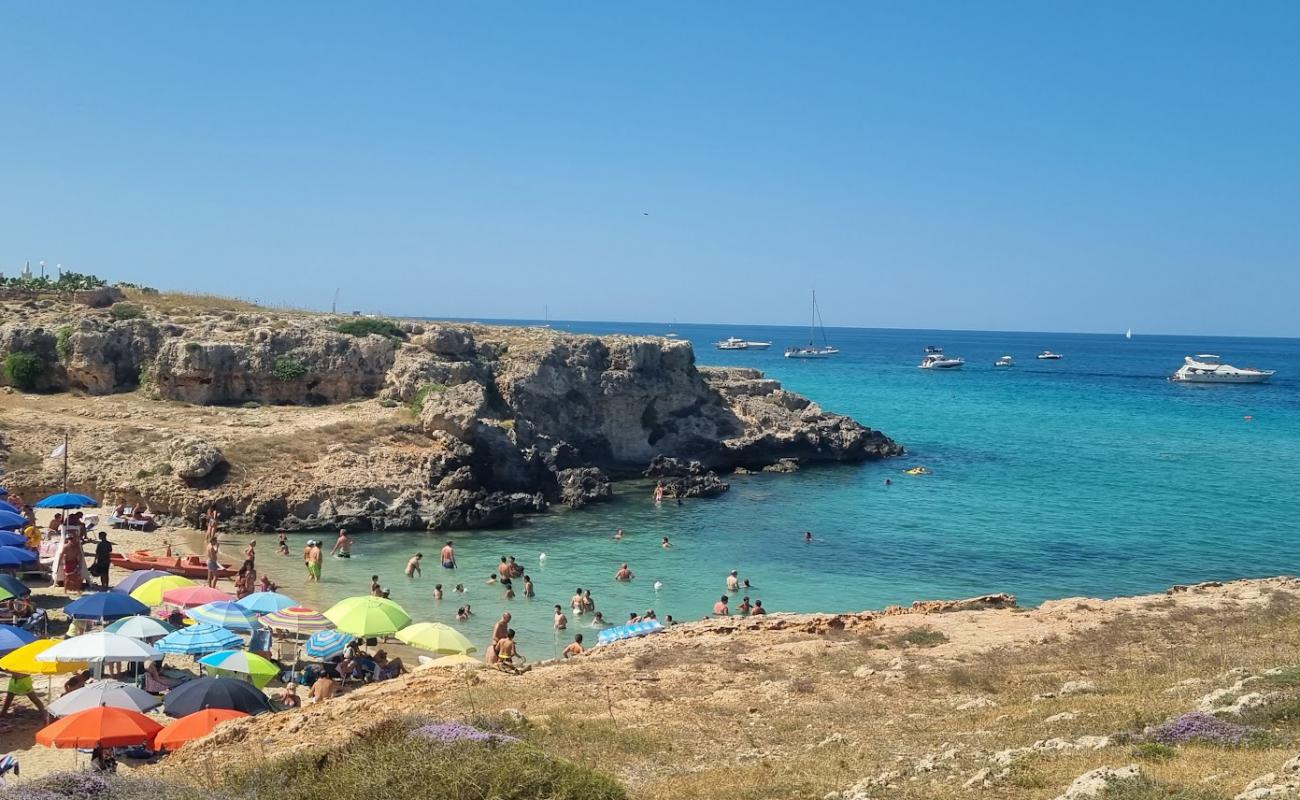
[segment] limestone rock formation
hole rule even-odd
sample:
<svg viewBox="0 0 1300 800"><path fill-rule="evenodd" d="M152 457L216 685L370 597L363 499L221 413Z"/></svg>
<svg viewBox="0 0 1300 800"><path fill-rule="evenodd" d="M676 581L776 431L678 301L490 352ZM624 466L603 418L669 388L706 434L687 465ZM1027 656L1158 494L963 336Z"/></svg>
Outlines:
<svg viewBox="0 0 1300 800"><path fill-rule="evenodd" d="M174 444L168 462L176 476L184 480L193 480L206 477L221 464L225 462L225 458L219 448L203 439L195 437L178 441Z"/></svg>

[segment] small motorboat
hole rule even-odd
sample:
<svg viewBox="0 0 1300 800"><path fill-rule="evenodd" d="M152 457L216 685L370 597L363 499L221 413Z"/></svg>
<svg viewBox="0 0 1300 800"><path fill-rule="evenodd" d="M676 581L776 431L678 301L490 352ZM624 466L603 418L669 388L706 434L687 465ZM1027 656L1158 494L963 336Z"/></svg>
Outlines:
<svg viewBox="0 0 1300 800"><path fill-rule="evenodd" d="M1169 379L1175 382L1206 384L1250 384L1266 382L1271 376L1275 374L1275 370L1264 370L1252 368L1240 368L1221 363L1220 356L1209 354L1200 354L1185 357L1185 363Z"/></svg>
<svg viewBox="0 0 1300 800"><path fill-rule="evenodd" d="M1063 357L1061 354L1055 353L1049 350L1046 350L1036 356L1038 360L1059 360Z"/></svg>
<svg viewBox="0 0 1300 800"><path fill-rule="evenodd" d="M995 361L994 366L997 367L1010 367L1014 366L1014 361L1011 355L1003 355Z"/></svg>
<svg viewBox="0 0 1300 800"><path fill-rule="evenodd" d="M945 369L958 369L964 365L964 359L958 356L947 356L941 347L929 346L925 348L925 353L922 362L917 366L922 369L932 370Z"/></svg>
<svg viewBox="0 0 1300 800"><path fill-rule="evenodd" d="M129 554L111 553L111 564L122 569L133 570L144 570L155 569L186 577L197 578L207 577L206 561L200 555L175 556L158 556L145 551L137 551ZM237 572L229 564L221 564L217 577L233 577Z"/></svg>

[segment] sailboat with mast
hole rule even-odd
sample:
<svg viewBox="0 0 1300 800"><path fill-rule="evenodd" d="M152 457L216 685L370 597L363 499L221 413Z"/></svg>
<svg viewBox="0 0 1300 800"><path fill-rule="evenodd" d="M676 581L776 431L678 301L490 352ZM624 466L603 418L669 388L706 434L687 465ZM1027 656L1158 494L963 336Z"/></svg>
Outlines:
<svg viewBox="0 0 1300 800"><path fill-rule="evenodd" d="M839 353L839 349L829 345L825 332L816 298L815 290L812 294L812 321L810 327L810 338L807 346L801 347L788 347L783 354L787 358L825 358ZM818 347L815 343L817 333L820 329L822 345Z"/></svg>

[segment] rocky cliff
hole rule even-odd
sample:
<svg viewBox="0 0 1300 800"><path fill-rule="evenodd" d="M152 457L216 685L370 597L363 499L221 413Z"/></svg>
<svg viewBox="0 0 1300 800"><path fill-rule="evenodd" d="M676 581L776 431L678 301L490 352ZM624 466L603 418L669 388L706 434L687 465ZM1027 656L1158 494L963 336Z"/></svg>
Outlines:
<svg viewBox="0 0 1300 800"><path fill-rule="evenodd" d="M687 497L717 494L728 487L718 473L772 469L787 471L806 463L863 461L899 454L902 448L882 434L822 408L751 369L698 368L689 342L648 337L571 335L551 330L453 324L400 324L259 311L203 313L182 306L159 310L147 301L98 309L63 303L29 303L0 328L0 358L26 353L28 372L5 371L2 381L36 391L130 396L132 407L114 419L149 417L153 431L128 447L106 448L91 470L79 463L77 477L94 490L140 496L163 510L186 515L213 501L250 526L316 529L345 524L360 528L471 527L504 524L516 513L540 511L557 502L577 506L610 496L612 480L648 475ZM41 421L24 418L16 431L17 443L41 437ZM36 465L25 471L12 465L10 483L49 480ZM191 423L215 416L242 430ZM92 427L83 408L73 432ZM108 440L131 439L130 432L109 431ZM92 452L103 445L103 437L84 443ZM286 433L247 430L289 426Z"/></svg>

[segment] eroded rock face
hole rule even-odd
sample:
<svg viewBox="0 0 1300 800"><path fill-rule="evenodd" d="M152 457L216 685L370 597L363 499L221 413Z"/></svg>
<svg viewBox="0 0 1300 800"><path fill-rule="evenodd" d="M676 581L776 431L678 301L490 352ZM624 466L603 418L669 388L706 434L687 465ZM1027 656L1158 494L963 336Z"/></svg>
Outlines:
<svg viewBox="0 0 1300 800"><path fill-rule="evenodd" d="M188 438L175 443L168 462L176 476L184 480L194 480L206 477L226 460L220 449L202 438Z"/></svg>

